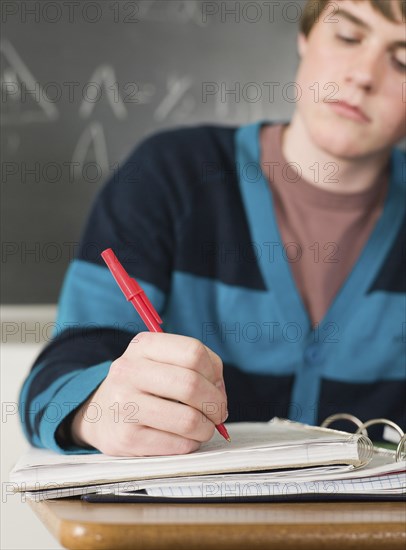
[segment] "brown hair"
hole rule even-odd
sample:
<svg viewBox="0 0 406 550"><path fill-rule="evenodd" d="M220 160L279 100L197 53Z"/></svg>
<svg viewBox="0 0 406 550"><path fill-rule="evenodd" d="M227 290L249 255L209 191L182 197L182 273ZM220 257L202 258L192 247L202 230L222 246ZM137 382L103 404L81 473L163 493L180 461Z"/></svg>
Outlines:
<svg viewBox="0 0 406 550"><path fill-rule="evenodd" d="M308 0L304 8L300 22L300 31L307 36L310 32L313 26L319 19L320 15L329 2L334 7L338 7L338 3L330 0ZM363 1L369 1L373 8L381 13L384 17L393 22L399 22L392 0L352 0L356 2ZM405 21L406 17L406 0L393 0L397 2L402 16L402 20Z"/></svg>

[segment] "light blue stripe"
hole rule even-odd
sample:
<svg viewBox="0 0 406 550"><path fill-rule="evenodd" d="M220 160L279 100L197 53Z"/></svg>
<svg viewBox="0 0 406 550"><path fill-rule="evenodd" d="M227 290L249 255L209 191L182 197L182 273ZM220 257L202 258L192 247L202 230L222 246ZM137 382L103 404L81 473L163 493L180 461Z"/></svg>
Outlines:
<svg viewBox="0 0 406 550"><path fill-rule="evenodd" d="M287 375L295 371L295 365L302 358L303 329L300 325L292 326L290 332L284 335L281 314L272 293L227 285L216 280L189 274L176 272L173 276L170 296L165 314L166 328L169 332L195 337L221 356L223 361L234 365L246 372L265 374ZM296 341L289 342L288 338L295 340L296 329L300 335Z"/></svg>
<svg viewBox="0 0 406 550"><path fill-rule="evenodd" d="M42 392L35 396L32 402L36 402L40 403L39 409L41 410L46 403L53 397L53 394L59 391L60 387L67 382L70 378L83 370L84 369L76 369L58 377L55 381ZM41 405L42 402L44 405Z"/></svg>
<svg viewBox="0 0 406 550"><path fill-rule="evenodd" d="M24 434L28 440L35 444L32 438L35 437L38 444L38 439L35 434L31 435L28 430L25 417L26 413L27 397L32 381L37 375L40 372L47 366L46 362L37 365L32 369L28 376L25 380L23 385L20 391L19 398L19 403L18 407L21 424Z"/></svg>
<svg viewBox="0 0 406 550"><path fill-rule="evenodd" d="M55 439L55 434L59 425L69 413L72 409L72 404L83 403L105 378L110 368L111 360L98 365L84 369L77 374L64 384L62 388L53 396L51 401L44 410L44 414L40 423L39 431L41 443L45 448L48 448L60 453L65 453L86 454L100 452L92 449L84 449L76 447L65 450L58 445Z"/></svg>
<svg viewBox="0 0 406 550"><path fill-rule="evenodd" d="M390 293L382 291L375 291L365 298L361 306L349 318L346 324L341 326L338 336L338 343L324 343L324 349L328 358L322 375L331 380L360 382L369 383L379 380L406 380L406 348L405 333L406 297L398 293Z"/></svg>
<svg viewBox="0 0 406 550"><path fill-rule="evenodd" d="M216 280L189 274L176 272L173 277L171 294L165 315L167 331L197 338L221 356L223 361L234 365L246 372L277 375L296 374L300 368L307 377L311 374L317 380L321 376L348 382L370 382L378 380L394 380L406 378L404 366L404 297L394 293L376 292L364 298L362 306L353 313L345 328L336 332L334 325L309 336L299 323L291 321L291 326L285 324L273 292L252 290L227 285ZM325 361L320 365L306 366L304 357L305 349L316 344L321 349ZM357 380L353 377L356 370Z"/></svg>
<svg viewBox="0 0 406 550"><path fill-rule="evenodd" d="M54 336L70 328L76 327L97 328L109 328L125 330L133 333L146 330L146 327L131 303L127 302L109 270L101 266L75 259L70 265L65 278L61 294ZM155 286L137 278L137 280L160 315L163 311L165 299L164 293Z"/></svg>
<svg viewBox="0 0 406 550"><path fill-rule="evenodd" d="M37 395L33 399L30 404L30 409L29 413L31 426L34 426L34 422L37 415L52 401L55 394L60 390L62 386L66 383L84 369L77 369L67 373L59 377L41 393ZM76 404L79 405L79 402Z"/></svg>

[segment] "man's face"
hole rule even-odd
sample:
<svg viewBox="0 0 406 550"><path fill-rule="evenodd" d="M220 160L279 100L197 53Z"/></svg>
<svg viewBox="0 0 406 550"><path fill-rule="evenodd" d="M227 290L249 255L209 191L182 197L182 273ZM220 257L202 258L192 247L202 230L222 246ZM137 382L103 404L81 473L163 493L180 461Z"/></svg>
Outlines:
<svg viewBox="0 0 406 550"><path fill-rule="evenodd" d="M323 150L339 158L357 158L386 151L406 135L406 37L405 26L397 2L394 3L399 23L391 23L367 1L337 0L326 7L307 38L300 34L299 41L299 51L302 58L297 77L302 94L297 106L298 112L314 144ZM334 11L334 6L341 9Z"/></svg>

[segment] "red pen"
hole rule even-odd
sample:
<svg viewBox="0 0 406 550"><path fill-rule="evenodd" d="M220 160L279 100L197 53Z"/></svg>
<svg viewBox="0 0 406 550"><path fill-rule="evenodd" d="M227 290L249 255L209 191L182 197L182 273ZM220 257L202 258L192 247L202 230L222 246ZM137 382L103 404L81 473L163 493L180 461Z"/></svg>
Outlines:
<svg viewBox="0 0 406 550"><path fill-rule="evenodd" d="M118 285L128 301L130 301L133 305L146 325L149 331L154 332L163 332L161 325L163 321L160 317L142 289L135 279L130 277L121 264L111 248L103 251L101 255L106 263ZM224 424L220 424L215 427L221 435L228 441L231 441Z"/></svg>

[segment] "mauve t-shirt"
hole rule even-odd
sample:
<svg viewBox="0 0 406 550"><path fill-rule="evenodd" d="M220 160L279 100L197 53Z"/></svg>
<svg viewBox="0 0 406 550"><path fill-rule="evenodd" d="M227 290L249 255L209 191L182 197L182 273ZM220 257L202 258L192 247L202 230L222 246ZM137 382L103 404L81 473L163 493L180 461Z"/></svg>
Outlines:
<svg viewBox="0 0 406 550"><path fill-rule="evenodd" d="M272 193L277 222L291 270L298 290L313 325L321 321L360 255L382 211L388 187L388 168L367 191L342 194L328 190L328 177L334 178L333 169L323 172L326 183L326 189L320 188L300 177L300 173L285 159L282 150L282 139L283 125L264 125L261 130L260 136L261 148L261 167L269 182Z"/></svg>

